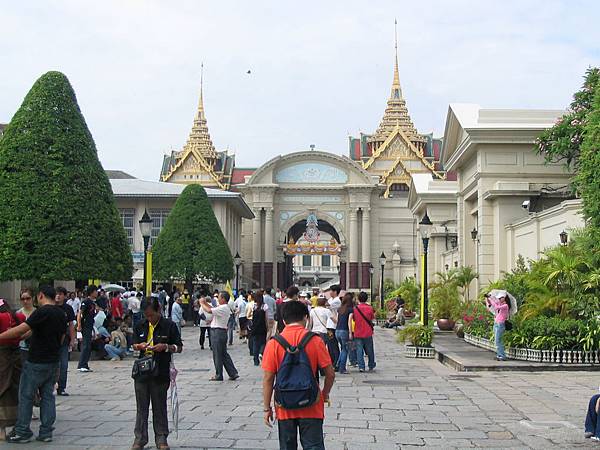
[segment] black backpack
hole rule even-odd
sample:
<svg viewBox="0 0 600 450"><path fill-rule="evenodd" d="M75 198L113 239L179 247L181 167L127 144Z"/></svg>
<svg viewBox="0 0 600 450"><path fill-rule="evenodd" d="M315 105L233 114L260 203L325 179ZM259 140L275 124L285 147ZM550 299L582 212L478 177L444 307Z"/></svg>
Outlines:
<svg viewBox="0 0 600 450"><path fill-rule="evenodd" d="M305 351L305 347L311 339L318 335L308 331L297 346L292 346L280 335L274 336L274 339L287 351L276 375L276 379L274 390L275 401L277 405L285 409L298 409L305 408L314 404L319 399L319 383L316 375L312 370L309 358Z"/></svg>

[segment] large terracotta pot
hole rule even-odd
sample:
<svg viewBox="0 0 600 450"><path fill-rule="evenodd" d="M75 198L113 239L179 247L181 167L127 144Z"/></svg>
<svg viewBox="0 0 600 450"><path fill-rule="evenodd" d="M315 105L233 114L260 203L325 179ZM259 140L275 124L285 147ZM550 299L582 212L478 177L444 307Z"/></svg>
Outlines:
<svg viewBox="0 0 600 450"><path fill-rule="evenodd" d="M450 319L439 319L438 318L437 323L438 328L442 331L451 331L453 330L455 325L455 321Z"/></svg>

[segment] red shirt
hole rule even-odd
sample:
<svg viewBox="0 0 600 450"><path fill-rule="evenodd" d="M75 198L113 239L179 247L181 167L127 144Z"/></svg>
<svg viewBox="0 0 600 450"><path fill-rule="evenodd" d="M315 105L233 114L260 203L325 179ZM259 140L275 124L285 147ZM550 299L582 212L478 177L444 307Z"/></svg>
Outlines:
<svg viewBox="0 0 600 450"><path fill-rule="evenodd" d="M113 297L111 300L111 313L113 318L122 318L123 316L122 305L121 301L119 297Z"/></svg>
<svg viewBox="0 0 600 450"><path fill-rule="evenodd" d="M359 338L365 338L373 336L373 329L366 320L373 321L375 316L373 308L369 305L365 303L359 303L354 309L353 315L353 319L355 323L354 337ZM361 311L366 318L362 318ZM360 308L360 313L356 310Z"/></svg>
<svg viewBox="0 0 600 450"><path fill-rule="evenodd" d="M2 312L4 313L0 313L0 333L4 332L11 328L13 328L24 322L25 322L26 318L24 314L20 313L15 314L17 318L17 322L15 322L11 314L7 312ZM0 341L0 346L18 346L21 339L17 338L10 340L4 340Z"/></svg>
<svg viewBox="0 0 600 450"><path fill-rule="evenodd" d="M324 403L323 398L320 394L318 401L306 408L289 410L276 406L276 416L278 420L283 420L301 418L324 419ZM316 373L317 368L324 368L332 364L328 351L322 339L315 335L305 347L305 351L310 361L313 372ZM285 355L285 349L276 341L272 338L267 344L263 353L262 368L268 372L277 373ZM292 345L298 345L302 338L307 332L304 328L298 325L286 326L280 335Z"/></svg>

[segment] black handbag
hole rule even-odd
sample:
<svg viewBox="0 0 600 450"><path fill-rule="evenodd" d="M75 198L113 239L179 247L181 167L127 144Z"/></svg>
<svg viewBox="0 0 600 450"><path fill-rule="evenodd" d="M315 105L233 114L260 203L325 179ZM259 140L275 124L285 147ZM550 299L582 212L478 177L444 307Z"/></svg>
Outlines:
<svg viewBox="0 0 600 450"><path fill-rule="evenodd" d="M156 361L153 356L145 356L135 360L133 365L132 372L132 378L137 381L147 381L152 378L156 377L158 373L158 365Z"/></svg>

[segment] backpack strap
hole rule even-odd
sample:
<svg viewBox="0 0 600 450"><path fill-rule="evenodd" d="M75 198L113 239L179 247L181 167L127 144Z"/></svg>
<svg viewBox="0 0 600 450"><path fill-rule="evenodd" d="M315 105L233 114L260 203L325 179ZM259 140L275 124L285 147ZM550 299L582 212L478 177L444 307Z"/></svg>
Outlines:
<svg viewBox="0 0 600 450"><path fill-rule="evenodd" d="M274 336L273 335L273 339L277 341L285 350L286 352L291 353L296 353L300 350L304 349L308 343L313 337L318 336L316 333L311 332L307 332L303 337L297 346L290 345L288 341L279 334Z"/></svg>
<svg viewBox="0 0 600 450"><path fill-rule="evenodd" d="M312 332L307 332L299 343L297 347L300 349L304 349L305 347L313 337L317 336L317 334Z"/></svg>

